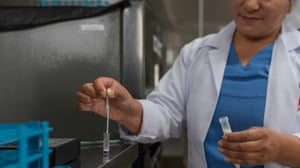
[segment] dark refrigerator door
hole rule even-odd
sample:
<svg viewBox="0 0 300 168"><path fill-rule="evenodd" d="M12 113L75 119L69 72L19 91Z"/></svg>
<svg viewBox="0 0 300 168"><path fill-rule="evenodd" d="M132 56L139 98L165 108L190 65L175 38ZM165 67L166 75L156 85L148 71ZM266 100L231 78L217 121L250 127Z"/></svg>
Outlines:
<svg viewBox="0 0 300 168"><path fill-rule="evenodd" d="M105 130L105 120L97 115L89 112L83 112L78 109L75 94L80 88L83 83L92 82L97 76L110 76L120 81L120 21L121 10L116 10L104 15L81 19L54 23L24 30L0 32L0 122L25 122L31 120L41 120L48 121L53 130L50 137L72 137L79 138L83 140L97 140L102 138L102 134ZM111 121L111 128L112 138L118 138L118 125ZM6 16L9 19L14 16Z"/></svg>

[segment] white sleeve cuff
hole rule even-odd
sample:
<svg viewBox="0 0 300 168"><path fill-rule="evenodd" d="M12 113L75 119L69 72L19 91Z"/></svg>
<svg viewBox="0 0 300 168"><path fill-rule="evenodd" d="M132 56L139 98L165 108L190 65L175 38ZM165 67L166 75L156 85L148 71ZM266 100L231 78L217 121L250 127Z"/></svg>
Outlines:
<svg viewBox="0 0 300 168"><path fill-rule="evenodd" d="M139 100L143 107L143 119L140 133L137 135L130 135L130 134L124 127L123 129L120 125L120 136L125 139L142 143L152 143L164 140L168 138L169 138L170 122L170 118L167 113L164 113L158 106L151 102L146 100Z"/></svg>

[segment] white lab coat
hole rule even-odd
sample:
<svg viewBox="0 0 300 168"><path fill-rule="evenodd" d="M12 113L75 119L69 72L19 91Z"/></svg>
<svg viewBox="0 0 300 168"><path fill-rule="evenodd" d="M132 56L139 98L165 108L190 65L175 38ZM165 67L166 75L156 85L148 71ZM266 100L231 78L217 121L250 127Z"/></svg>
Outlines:
<svg viewBox="0 0 300 168"><path fill-rule="evenodd" d="M137 136L130 136L121 130L121 137L132 140L144 143L159 141L172 137L179 137L184 122L187 127L188 151L188 168L207 168L203 144L216 107L231 42L233 33L235 29L235 24L233 21L218 33L201 38L195 40L184 47L172 68L161 80L159 85L156 90L147 97L147 100L140 100L143 106L143 122L140 134ZM275 43L270 69L265 110L264 126L284 133L296 135L300 137L300 112L297 112L298 102L300 93L299 89L300 81L300 32L284 23L282 27L282 31ZM265 164L265 168L284 168L285 166L274 163Z"/></svg>

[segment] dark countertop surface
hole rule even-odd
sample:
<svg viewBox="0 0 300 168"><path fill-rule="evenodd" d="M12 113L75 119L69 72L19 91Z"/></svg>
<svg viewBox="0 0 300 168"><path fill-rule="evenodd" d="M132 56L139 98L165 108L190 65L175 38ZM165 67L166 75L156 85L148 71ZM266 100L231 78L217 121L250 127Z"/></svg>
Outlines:
<svg viewBox="0 0 300 168"><path fill-rule="evenodd" d="M80 153L80 155L78 159L70 163L71 168L113 168L130 167L137 158L138 156L138 144L134 143L130 143L132 144L112 144L110 147L110 152L108 156L104 156L102 150L103 150L102 146L99 145L81 146Z"/></svg>

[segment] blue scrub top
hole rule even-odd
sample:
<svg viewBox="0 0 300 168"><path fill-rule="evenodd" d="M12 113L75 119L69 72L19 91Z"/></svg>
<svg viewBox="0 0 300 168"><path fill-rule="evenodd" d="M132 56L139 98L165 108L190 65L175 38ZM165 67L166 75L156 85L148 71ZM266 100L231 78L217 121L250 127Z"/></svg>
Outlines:
<svg viewBox="0 0 300 168"><path fill-rule="evenodd" d="M208 131L205 141L205 152L208 168L234 168L234 165L224 161L224 155L218 152L218 141L222 138L223 134L222 129L219 122L219 118L223 116L228 116L232 131L239 131L248 129L254 126L263 126L265 105L269 70L272 54L273 44L267 46L259 52L249 61L248 65L244 66L241 64L232 42L224 74L223 80L219 97L215 112ZM247 166L241 165L241 168L262 168L265 166Z"/></svg>

